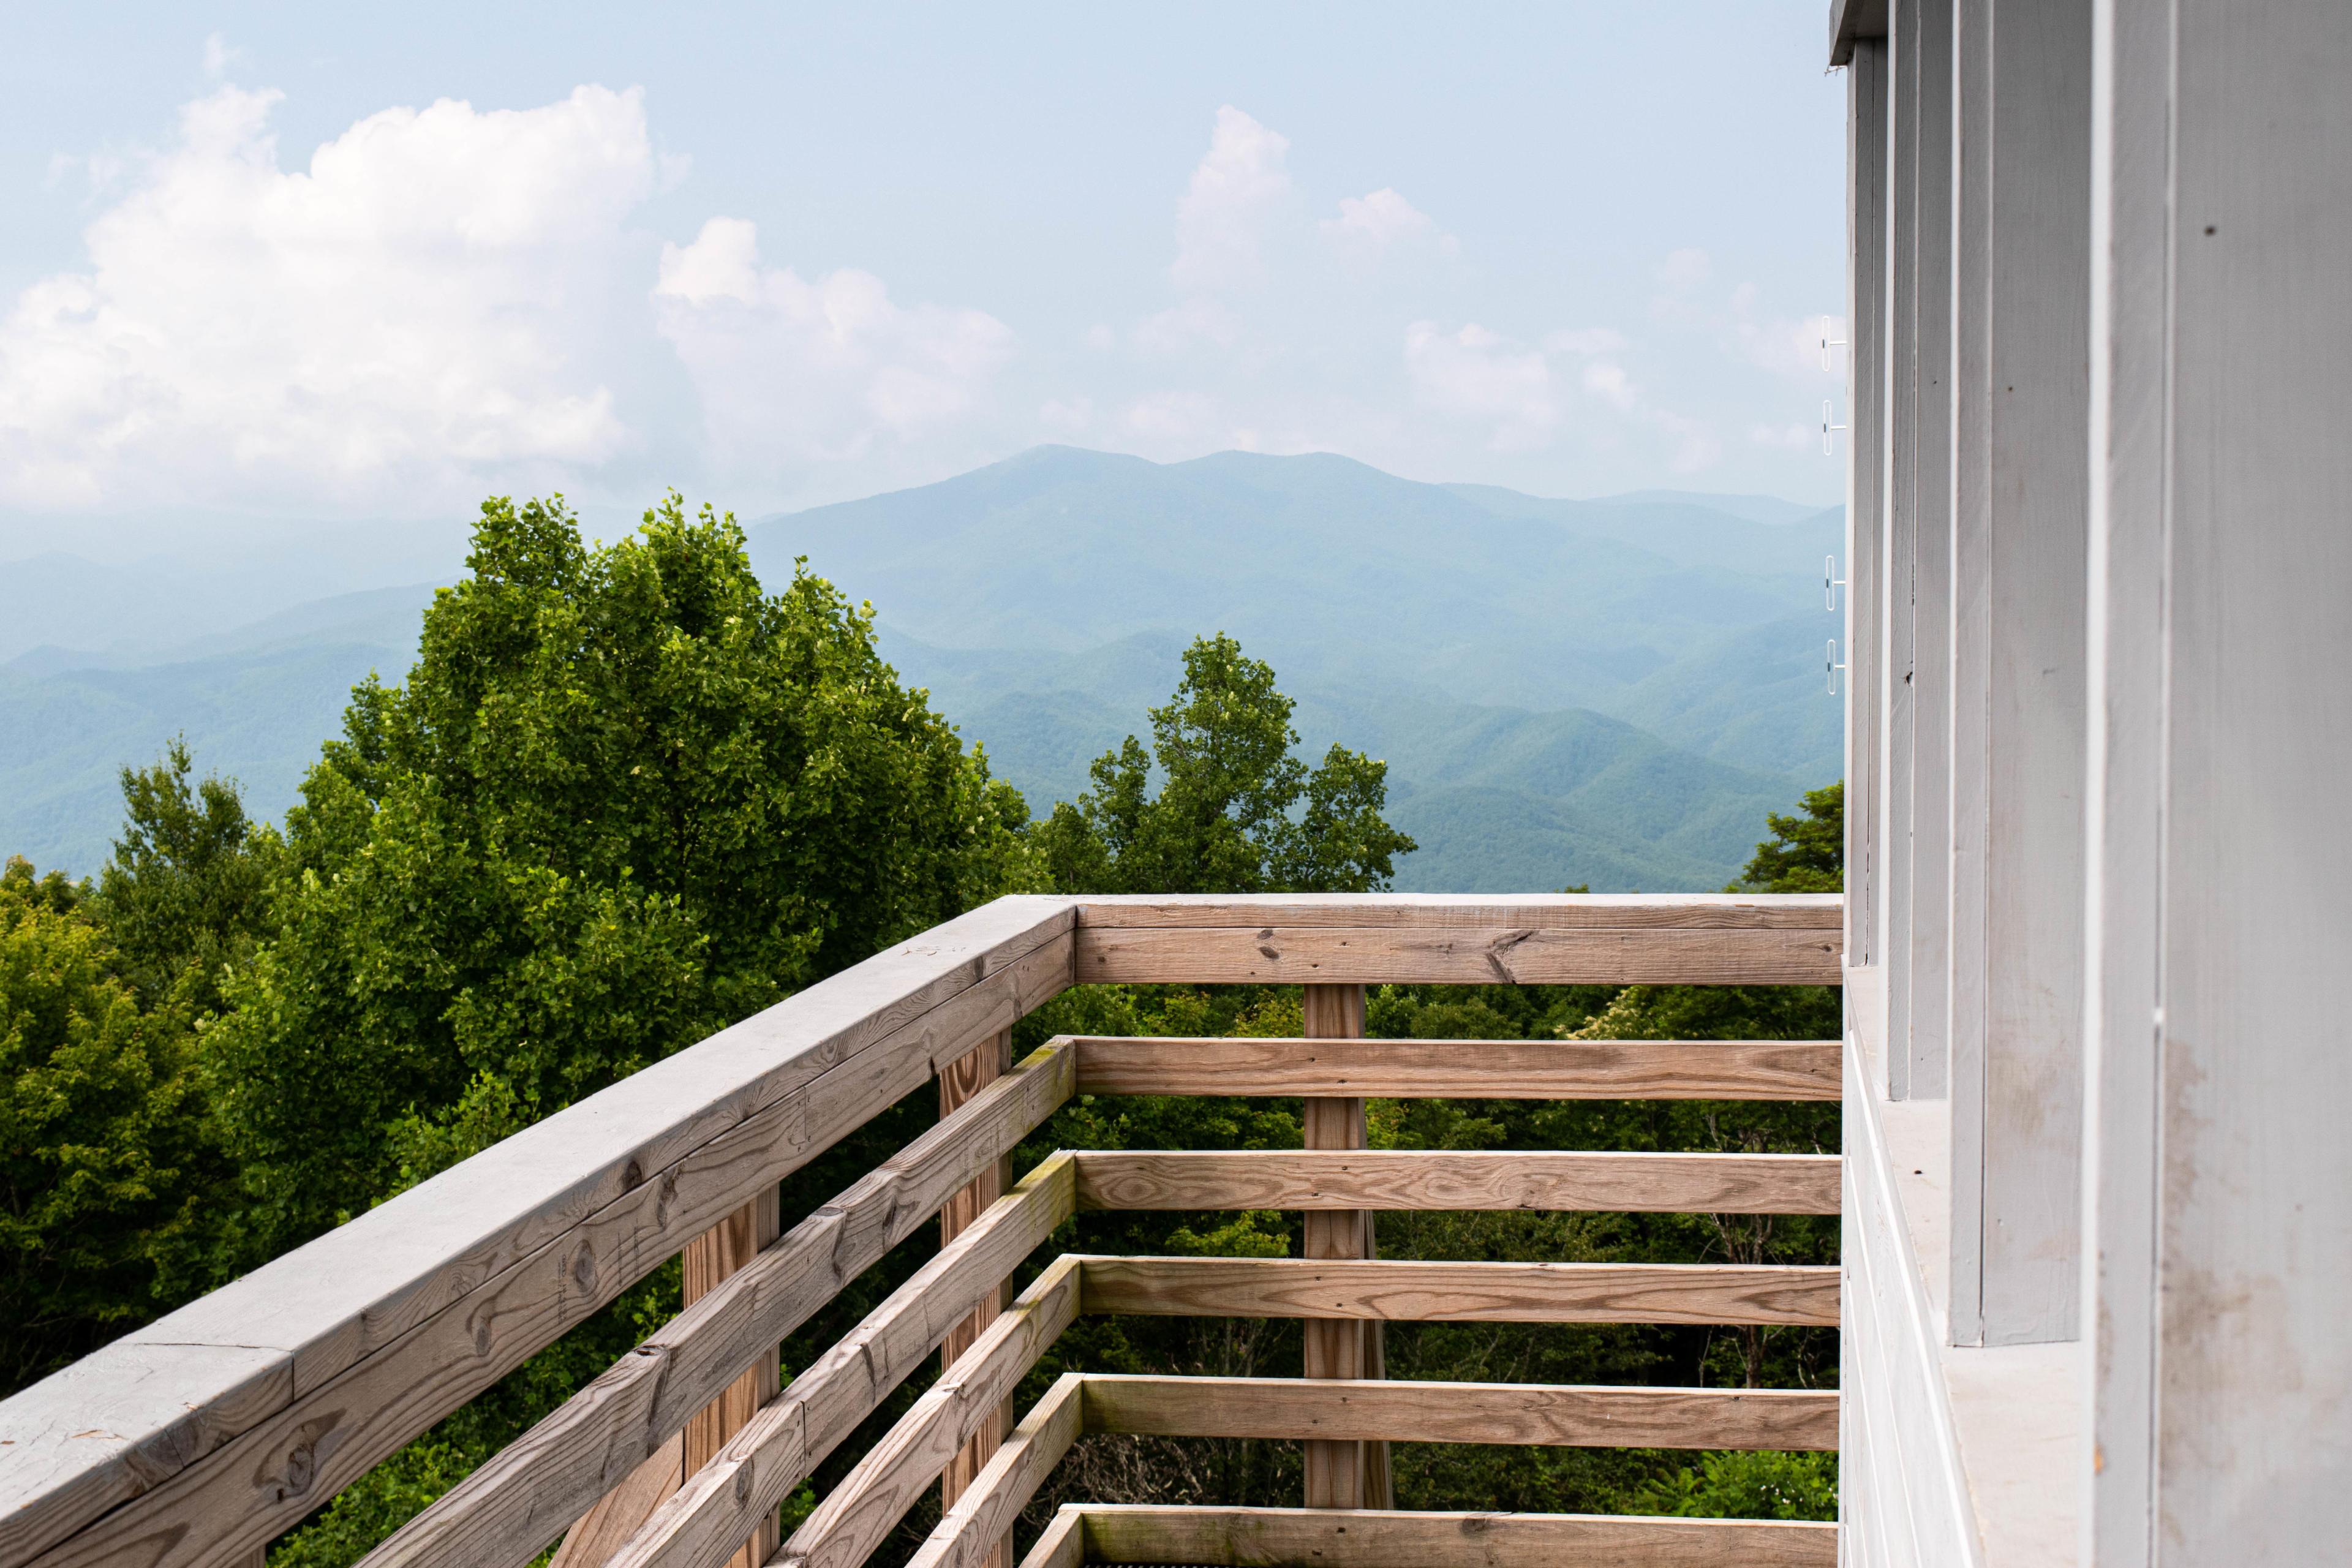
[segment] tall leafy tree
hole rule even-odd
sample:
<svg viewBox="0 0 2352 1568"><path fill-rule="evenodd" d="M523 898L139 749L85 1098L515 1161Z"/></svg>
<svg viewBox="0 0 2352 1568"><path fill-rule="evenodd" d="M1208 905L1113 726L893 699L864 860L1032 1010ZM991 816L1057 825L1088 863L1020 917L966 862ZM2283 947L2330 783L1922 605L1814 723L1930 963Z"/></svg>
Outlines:
<svg viewBox="0 0 2352 1568"><path fill-rule="evenodd" d="M100 874L94 910L119 952L122 975L152 1005L176 987L185 987L189 1003L200 1009L215 1011L223 1005L218 984L223 967L248 954L266 927L264 891L280 851L277 835L249 821L235 783L214 775L191 784L193 760L184 740L174 739L156 763L120 771L127 820L111 858Z"/></svg>
<svg viewBox="0 0 2352 1568"><path fill-rule="evenodd" d="M1334 743L1312 773L1292 752L1299 739L1290 721L1295 704L1278 690L1271 666L1245 656L1235 639L1222 634L1196 640L1185 652L1183 678L1170 704L1148 710L1154 741L1150 752L1134 735L1091 764L1094 789L1056 808L1037 837L1057 889L1077 893L1363 891L1388 887L1396 857L1414 849L1414 842L1385 822L1386 764Z"/></svg>
<svg viewBox="0 0 2352 1568"><path fill-rule="evenodd" d="M235 1010L206 1036L221 1112L245 1156L262 1237L286 1244L865 955L1009 889L1031 884L1024 805L876 653L870 614L803 571L778 595L761 593L732 517L689 516L674 495L617 545L588 548L561 500L485 503L464 579L426 611L419 659L404 687L363 684L289 816L275 937L230 984Z"/></svg>
<svg viewBox="0 0 2352 1568"><path fill-rule="evenodd" d="M144 1010L104 929L92 920L83 888L54 871L42 878L20 857L0 868L0 1394L41 1376L200 1289L213 1252L220 1194L232 1172L210 1137L192 1064L190 1015L184 999Z"/></svg>

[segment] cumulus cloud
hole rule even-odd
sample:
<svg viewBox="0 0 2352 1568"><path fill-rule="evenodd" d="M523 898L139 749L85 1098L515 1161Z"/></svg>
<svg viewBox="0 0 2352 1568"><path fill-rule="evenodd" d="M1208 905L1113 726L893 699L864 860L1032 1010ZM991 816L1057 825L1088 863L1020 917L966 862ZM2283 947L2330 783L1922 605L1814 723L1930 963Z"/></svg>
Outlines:
<svg viewBox="0 0 2352 1568"><path fill-rule="evenodd" d="M1292 188L1285 167L1288 141L1239 109L1228 104L1218 110L1209 150L1193 172L1188 188L1179 201L1177 222L1178 254L1171 274L1178 287L1189 289L1224 288L1258 282L1264 275L1261 242L1264 223Z"/></svg>
<svg viewBox="0 0 2352 1568"><path fill-rule="evenodd" d="M1339 217L1322 220L1318 226L1323 237L1348 257L1360 259L1376 258L1393 247L1412 244L1433 244L1446 255L1458 254L1459 244L1454 236L1439 234L1434 221L1392 188L1385 187L1360 197L1342 198Z"/></svg>
<svg viewBox="0 0 2352 1568"><path fill-rule="evenodd" d="M140 162L122 195L87 227L87 268L41 279L21 291L0 321L0 501L54 508L131 503L413 500L475 489L478 475L598 464L628 441L593 348L610 282L625 258L622 219L651 190L655 171L640 94L584 86L562 101L529 110L480 112L458 100L382 111L318 149L304 170L281 171L268 121L279 95L224 88L185 107L173 142Z"/></svg>
<svg viewBox="0 0 2352 1568"><path fill-rule="evenodd" d="M1557 390L1551 367L1541 351L1509 340L1472 322L1451 333L1426 321L1412 323L1406 331L1405 360L1416 403L1441 415L1491 426L1490 446L1507 451L1542 444L1558 420Z"/></svg>
<svg viewBox="0 0 2352 1568"><path fill-rule="evenodd" d="M710 218L689 246L665 245L654 293L659 331L673 345L694 382L715 452L730 468L865 457L879 443L906 441L962 417L1013 351L1013 334L1002 321L978 310L897 303L874 274L846 268L809 281L792 269L761 264L755 225L740 218Z"/></svg>
<svg viewBox="0 0 2352 1568"><path fill-rule="evenodd" d="M1157 356L1175 356L1201 347L1231 348L1239 341L1243 326L1237 314L1213 298L1195 297L1139 321L1131 337L1135 347L1145 353Z"/></svg>

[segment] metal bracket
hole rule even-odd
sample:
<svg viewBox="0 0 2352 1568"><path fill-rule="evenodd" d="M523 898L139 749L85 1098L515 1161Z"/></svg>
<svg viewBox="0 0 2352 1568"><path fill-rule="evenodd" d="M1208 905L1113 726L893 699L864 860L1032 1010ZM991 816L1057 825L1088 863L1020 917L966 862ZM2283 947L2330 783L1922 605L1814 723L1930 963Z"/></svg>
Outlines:
<svg viewBox="0 0 2352 1568"><path fill-rule="evenodd" d="M1838 607L1837 603L1836 589L1847 585L1843 578L1836 575L1837 564L1835 555L1825 555L1824 565L1824 582L1826 607L1828 612L1834 613Z"/></svg>
<svg viewBox="0 0 2352 1568"><path fill-rule="evenodd" d="M1831 399L1824 399L1822 405L1822 448L1825 456L1833 456L1832 432L1848 429L1844 424L1832 424L1832 404Z"/></svg>
<svg viewBox="0 0 2352 1568"><path fill-rule="evenodd" d="M1846 664L1838 660L1838 644L1836 639L1832 638L1827 640L1825 662L1827 690L1832 696L1838 694L1838 674L1847 669Z"/></svg>
<svg viewBox="0 0 2352 1568"><path fill-rule="evenodd" d="M1832 371L1829 349L1835 346L1849 346L1845 339L1832 339L1829 336L1831 318L1825 316L1821 319L1822 322L1821 344L1822 348L1822 368L1825 374Z"/></svg>

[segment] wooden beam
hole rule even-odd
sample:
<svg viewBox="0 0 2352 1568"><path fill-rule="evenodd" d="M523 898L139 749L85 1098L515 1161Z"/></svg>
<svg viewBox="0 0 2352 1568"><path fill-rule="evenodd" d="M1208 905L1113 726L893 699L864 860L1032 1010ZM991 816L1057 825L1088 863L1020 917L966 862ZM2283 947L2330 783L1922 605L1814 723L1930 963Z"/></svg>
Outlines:
<svg viewBox="0 0 2352 1568"><path fill-rule="evenodd" d="M876 1551L925 1489L939 1476L969 1436L1013 1393L1022 1378L1077 1314L1080 1289L1078 1264L1066 1256L1045 1270L832 1490L786 1543L777 1568L857 1568Z"/></svg>
<svg viewBox="0 0 2352 1568"><path fill-rule="evenodd" d="M1620 1386L1592 1386L1112 1375L1088 1373L1085 1386L1087 1430L1137 1435L1304 1440L1328 1439L1507 1445L1825 1451L1837 1450L1839 1395L1834 1392Z"/></svg>
<svg viewBox="0 0 2352 1568"><path fill-rule="evenodd" d="M832 977L555 1115L1 1404L0 1424L16 1440L0 1472L0 1561L70 1568L134 1558L155 1568L204 1568L273 1541L365 1471L604 1304L702 1232L930 1076L935 1059L952 1058L1066 985L1069 906L1056 900L1005 900ZM543 1549L604 1488L544 1522ZM108 1407L107 1437L85 1438L94 1404Z"/></svg>
<svg viewBox="0 0 2352 1568"><path fill-rule="evenodd" d="M1433 1262L1413 1260L1332 1261L1279 1258L1112 1258L1083 1257L1083 1311L1118 1314L1316 1319L1336 1317L1405 1321L1619 1322L1834 1326L1838 1323L1839 1269L1826 1266L1645 1265L1580 1263Z"/></svg>
<svg viewBox="0 0 2352 1568"><path fill-rule="evenodd" d="M1843 920L1841 894L1473 894L1391 892L1373 894L1163 895L1090 896L1077 900L1077 924L1090 929L1279 928L1425 928L1499 930L1557 929L1780 929L1840 930Z"/></svg>
<svg viewBox="0 0 2352 1568"><path fill-rule="evenodd" d="M1074 974L1080 983L1180 984L1841 984L1842 936L1832 930L1769 926L1758 928L1513 929L1465 927L1132 928L1082 926L1077 931Z"/></svg>
<svg viewBox="0 0 2352 1568"><path fill-rule="evenodd" d="M962 1497L908 1562L908 1568L980 1568L1009 1536L1022 1509L1066 1454L1083 1428L1082 1376L1072 1373L1058 1379L1022 1421Z"/></svg>
<svg viewBox="0 0 2352 1568"><path fill-rule="evenodd" d="M613 1561L613 1568L719 1568L754 1528L942 1342L952 1326L1074 1213L1074 1173L1067 1155L1051 1156L792 1383L655 1514Z"/></svg>
<svg viewBox="0 0 2352 1568"><path fill-rule="evenodd" d="M1318 1439L1307 1441L1304 1453L1304 1501L1310 1508L1385 1507L1391 1500L1386 1445ZM1379 1376L1384 1359L1378 1323L1360 1319L1316 1319L1302 1324L1304 1375L1309 1378L1362 1379ZM1303 1250L1308 1259L1365 1259L1376 1256L1371 1212L1318 1208L1305 1215ZM1366 1101L1353 1096L1307 1098L1302 1109L1303 1141L1308 1150L1361 1152L1367 1145ZM1361 984L1312 984L1303 987L1303 1031L1309 1039L1355 1039L1365 1034L1366 994Z"/></svg>
<svg viewBox="0 0 2352 1568"><path fill-rule="evenodd" d="M614 1489L608 1492L566 1533L550 1568L600 1568L693 1469L700 1468L778 1387L778 1364L772 1345L767 1355L744 1371L719 1396L693 1415L683 1431L664 1441ZM690 1242L681 1257L683 1303L692 1306L751 1261L779 1237L778 1192L772 1187L717 1226ZM730 1568L758 1568L774 1547L772 1521L733 1561Z"/></svg>
<svg viewBox="0 0 2352 1568"><path fill-rule="evenodd" d="M1088 1505L1083 1508L1087 1562L1120 1564L1213 1564L1227 1568L1833 1568L1838 1557L1835 1524L1623 1516L1360 1511Z"/></svg>
<svg viewBox="0 0 2352 1568"><path fill-rule="evenodd" d="M987 1170L1069 1097L1075 1078L1072 1050L1049 1045L859 1181L669 1323L394 1533L363 1561L367 1568L509 1568L534 1557L562 1521L635 1479L634 1474L711 1398L945 1205L956 1190Z"/></svg>
<svg viewBox="0 0 2352 1568"><path fill-rule="evenodd" d="M1020 1568L1084 1568L1086 1547L1084 1515L1080 1509L1066 1505L1057 1510L1021 1563Z"/></svg>
<svg viewBox="0 0 2352 1568"><path fill-rule="evenodd" d="M1008 1029L941 1071L939 1080L940 1117L945 1120L1011 1067L1011 1033ZM940 1476L942 1514L948 1512L996 1451L1013 1421L1009 1396L992 1415L983 1418ZM939 1212L940 1245L950 1243L1013 1184L1010 1151L961 1191ZM940 1349L943 1373L972 1347L1011 1298L1006 1284L1001 1281L947 1337ZM1008 1536L987 1558L982 1568L1013 1568L1013 1545ZM746 1563L731 1568L758 1568Z"/></svg>
<svg viewBox="0 0 2352 1568"><path fill-rule="evenodd" d="M1192 1039L1074 1037L1079 1054L1077 1093L1089 1094L1580 1100L1584 1099L1679 1099L1832 1100L1841 1097L1840 1042L1319 1040L1257 1038Z"/></svg>
<svg viewBox="0 0 2352 1568"><path fill-rule="evenodd" d="M1156 1152L1081 1151L1076 1154L1079 1208L1114 1210L1529 1210L1757 1214L1833 1214L1839 1211L1840 1158L1832 1155L1525 1152L1521 1152L1213 1151Z"/></svg>

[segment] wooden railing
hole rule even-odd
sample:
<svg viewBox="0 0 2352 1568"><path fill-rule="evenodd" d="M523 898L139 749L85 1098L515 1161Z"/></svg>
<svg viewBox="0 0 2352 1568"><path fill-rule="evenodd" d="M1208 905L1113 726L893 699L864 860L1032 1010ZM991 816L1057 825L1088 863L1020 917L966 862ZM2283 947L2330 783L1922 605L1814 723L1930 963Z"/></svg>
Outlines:
<svg viewBox="0 0 2352 1568"><path fill-rule="evenodd" d="M1367 897L1003 899L866 962L577 1104L0 1405L0 1564L243 1564L361 1475L681 1250L702 1248L686 1310L380 1546L367 1563L519 1568L564 1537L564 1568L860 1563L926 1487L948 1475L952 1504L920 1563L1005 1562L1012 1520L1081 1431L1299 1438L1308 1445L1308 1510L1066 1508L1028 1562L1829 1563L1832 1526L1384 1512L1386 1440L1819 1448L1835 1446L1835 1394L1380 1383L1378 1323L1392 1321L1836 1323L1834 1268L1392 1261L1373 1257L1371 1213L1412 1207L1834 1213L1834 1157L1363 1152L1360 1107L1370 1097L1836 1099L1835 1043L1374 1041L1360 1038L1363 984L1837 984L1842 912L1835 897ZM1021 1377L1081 1312L1297 1317L1335 1331L1309 1337L1308 1379L1222 1382L1210 1400L1167 1379L1066 1377L1001 1442L1003 1413ZM1302 1095L1311 1107L1305 1152L1055 1154L994 1198L1011 1149L1074 1094ZM1309 1039L1058 1039L1004 1070L1012 1023L1073 983L1304 984ZM1002 1286L1074 1211L1093 1208L1297 1209L1310 1215L1308 1257L1293 1259L1062 1258L1000 1312ZM929 1079L944 1080L940 1124L788 1231L775 1234L776 1184ZM946 1245L855 1330L778 1392L774 1348L894 1246L946 1212ZM943 1343L953 1364L780 1548L762 1537L785 1498Z"/></svg>

